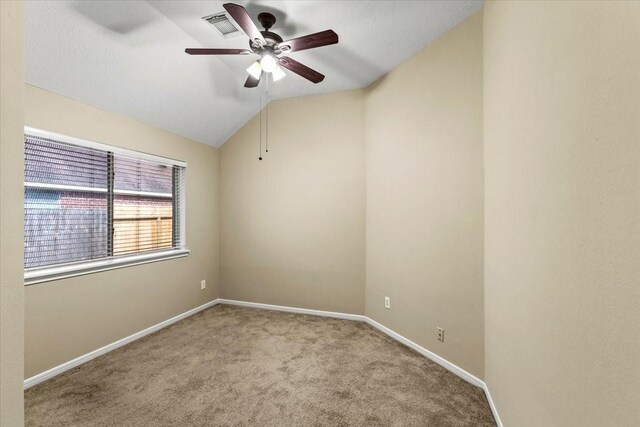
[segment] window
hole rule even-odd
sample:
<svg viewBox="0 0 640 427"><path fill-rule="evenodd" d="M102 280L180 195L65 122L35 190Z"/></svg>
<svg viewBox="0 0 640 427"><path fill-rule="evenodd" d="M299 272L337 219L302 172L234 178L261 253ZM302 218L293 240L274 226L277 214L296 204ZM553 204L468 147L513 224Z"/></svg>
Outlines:
<svg viewBox="0 0 640 427"><path fill-rule="evenodd" d="M29 284L119 267L187 255L184 239L184 177L186 165L182 162L55 134L25 127L24 220L24 243L25 283Z"/></svg>

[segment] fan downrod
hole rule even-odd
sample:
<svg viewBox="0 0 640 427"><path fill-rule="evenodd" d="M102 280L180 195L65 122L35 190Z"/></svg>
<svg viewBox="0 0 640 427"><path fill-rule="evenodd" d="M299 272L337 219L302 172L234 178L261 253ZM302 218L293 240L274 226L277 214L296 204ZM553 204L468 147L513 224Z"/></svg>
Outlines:
<svg viewBox="0 0 640 427"><path fill-rule="evenodd" d="M267 12L263 12L258 15L258 20L262 26L263 26L264 30L260 32L266 41L269 48L275 48L278 43L282 43L283 39L279 35L269 30L275 24L276 20L275 16ZM253 50L252 44L251 44Z"/></svg>
<svg viewBox="0 0 640 427"><path fill-rule="evenodd" d="M275 16L270 13L266 12L263 12L259 14L257 18L260 23L266 31L270 31L268 30L275 24L276 20Z"/></svg>

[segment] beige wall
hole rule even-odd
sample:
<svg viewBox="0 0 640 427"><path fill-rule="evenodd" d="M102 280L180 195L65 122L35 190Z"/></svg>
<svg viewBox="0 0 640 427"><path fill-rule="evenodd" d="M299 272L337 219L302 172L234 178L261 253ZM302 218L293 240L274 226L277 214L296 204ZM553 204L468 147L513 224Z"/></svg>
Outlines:
<svg viewBox="0 0 640 427"><path fill-rule="evenodd" d="M220 172L221 238L220 245L221 295L225 298L352 313L364 313L365 180L363 91L350 91L320 96L290 99L272 102L269 107L269 153L263 154L263 161L258 161L260 122L255 117L221 148Z"/></svg>
<svg viewBox="0 0 640 427"><path fill-rule="evenodd" d="M186 219L187 245L191 252L189 257L163 261L29 286L25 289L25 354L25 377L29 377L210 301L218 297L218 149L139 123L122 116L97 109L73 100L27 85L25 104L25 121L26 125L54 132L186 161ZM207 289L200 291L201 279L207 279Z"/></svg>
<svg viewBox="0 0 640 427"><path fill-rule="evenodd" d="M8 427L23 425L23 395L22 391L24 346L23 337L24 330L23 255L23 208L21 204L12 202L23 199L23 144L24 54L23 49L24 37L24 5L20 2L12 2L2 1L0 5L0 425Z"/></svg>
<svg viewBox="0 0 640 427"><path fill-rule="evenodd" d="M484 39L485 53L485 96L486 244L485 248L486 380L506 426L638 426L640 414L640 2L490 2L485 7Z"/></svg>
<svg viewBox="0 0 640 427"><path fill-rule="evenodd" d="M482 16L479 12L395 69L368 89L366 102L367 190L366 315L481 378L484 364L483 274L483 194L482 125ZM445 343L437 341L436 327L445 328ZM391 310L384 309L384 296L391 297Z"/></svg>

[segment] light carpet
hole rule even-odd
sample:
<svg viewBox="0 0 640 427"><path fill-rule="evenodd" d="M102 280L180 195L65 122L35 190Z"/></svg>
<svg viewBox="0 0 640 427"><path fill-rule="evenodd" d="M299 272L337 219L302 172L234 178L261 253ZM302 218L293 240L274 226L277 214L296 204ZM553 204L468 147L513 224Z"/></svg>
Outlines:
<svg viewBox="0 0 640 427"><path fill-rule="evenodd" d="M27 426L496 426L483 391L364 323L353 321L222 305L218 305L102 356L25 391L25 418Z"/></svg>

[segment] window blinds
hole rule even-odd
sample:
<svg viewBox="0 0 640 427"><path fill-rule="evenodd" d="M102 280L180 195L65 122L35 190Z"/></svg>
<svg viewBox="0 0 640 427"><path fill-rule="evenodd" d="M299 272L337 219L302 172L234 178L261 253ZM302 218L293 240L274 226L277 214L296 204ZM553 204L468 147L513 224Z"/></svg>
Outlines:
<svg viewBox="0 0 640 427"><path fill-rule="evenodd" d="M152 163L147 161L114 155L113 224L113 255L120 255L152 250L164 249L174 247L174 232L179 233L179 228L174 229L173 225L174 213L174 167ZM179 241L179 235L175 239Z"/></svg>
<svg viewBox="0 0 640 427"><path fill-rule="evenodd" d="M184 196L184 166L136 157L134 152L130 154L121 149L96 148L95 144L85 147L25 133L25 269L87 261L184 247Z"/></svg>

